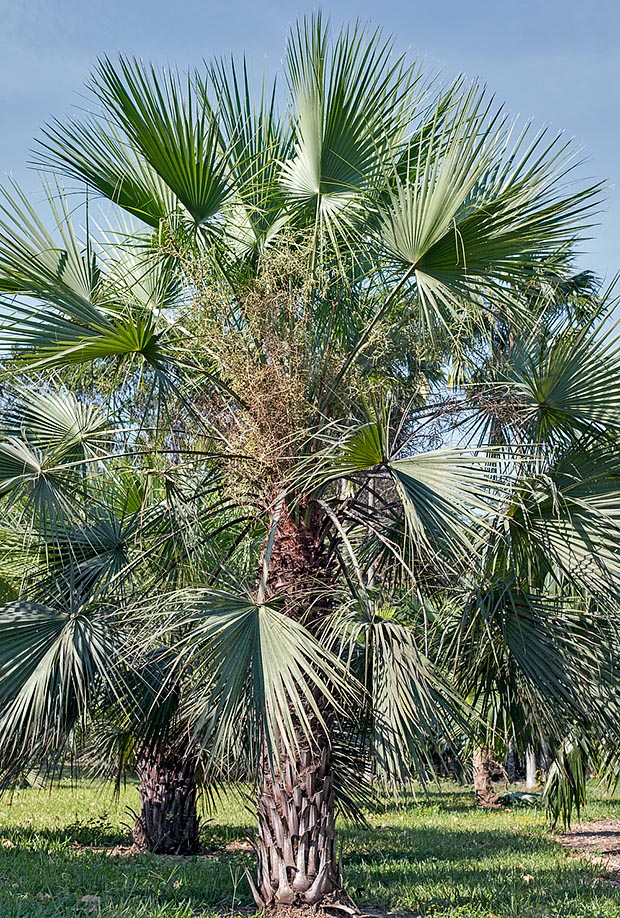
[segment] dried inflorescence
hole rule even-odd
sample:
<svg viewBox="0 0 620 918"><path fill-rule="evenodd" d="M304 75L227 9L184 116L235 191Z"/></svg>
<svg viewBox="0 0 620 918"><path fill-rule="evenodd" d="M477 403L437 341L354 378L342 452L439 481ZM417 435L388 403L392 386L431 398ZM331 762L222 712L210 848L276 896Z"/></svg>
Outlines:
<svg viewBox="0 0 620 918"><path fill-rule="evenodd" d="M262 499L283 476L302 449L311 415L308 393L313 351L309 339L316 286L309 283L308 254L302 246L291 243L264 254L254 276L241 282L234 298L194 252L183 263L194 290L193 301L182 321L191 330L195 357L223 384L221 398L204 398L204 407L210 414L208 421L224 435L231 457L227 465L230 487L238 498L240 491Z"/></svg>

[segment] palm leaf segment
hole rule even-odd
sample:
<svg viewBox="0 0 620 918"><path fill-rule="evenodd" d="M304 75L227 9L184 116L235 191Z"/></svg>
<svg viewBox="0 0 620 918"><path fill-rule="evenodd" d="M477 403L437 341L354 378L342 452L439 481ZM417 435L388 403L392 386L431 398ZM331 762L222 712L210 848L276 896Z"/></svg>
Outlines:
<svg viewBox="0 0 620 918"><path fill-rule="evenodd" d="M152 238L125 226L121 232L110 232L96 242L89 232L82 244L72 226L65 192L46 186L46 195L56 222L55 233L48 232L23 194L16 187L14 195L2 191L5 203L0 216L0 286L8 295L1 301L5 316L0 333L0 352L14 361L14 369L26 366L30 369L75 368L74 381L82 366L98 371L103 360L111 364L108 385L149 393L144 405L143 417L156 405L158 411L166 410L164 395L172 393L187 402L192 385L186 377L193 358L187 346L189 331L170 317L188 296L176 260L160 253Z"/></svg>
<svg viewBox="0 0 620 918"><path fill-rule="evenodd" d="M342 444L338 456L330 461L335 474L349 475L368 470L389 475L402 502L410 537L418 549L426 554L431 546L441 546L446 558L454 560L480 548L480 535L499 508L501 499L505 492L498 463L491 454L450 448L428 451L401 458L391 458L384 421L377 420L368 423L349 435Z"/></svg>
<svg viewBox="0 0 620 918"><path fill-rule="evenodd" d="M328 30L318 15L313 21L305 20L291 35L287 50L287 74L294 107L294 126L295 146L293 156L283 165L282 182L286 195L295 203L309 208L314 220L328 224L333 217L335 226L349 208L347 219L355 219L355 210L361 207L361 195L384 183L386 179L385 170L402 143L414 103L420 96L419 76L414 68L406 68L403 60L390 61L391 43L383 41L378 31L369 36L360 26L342 32L331 45Z"/></svg>
<svg viewBox="0 0 620 918"><path fill-rule="evenodd" d="M620 382L620 348L615 325L603 331L596 321L590 321L577 331L564 330L542 346L533 340L521 347L517 346L511 354L511 364L505 380L521 398L520 414L535 425L534 433L546 440L555 428L570 434L614 429L618 427L618 386Z"/></svg>
<svg viewBox="0 0 620 918"><path fill-rule="evenodd" d="M467 727L469 711L440 670L420 648L420 635L416 633L414 609L405 612L410 604L402 597L398 610L377 600L346 605L331 617L327 630L328 639L338 647L339 654L366 689L367 704L361 722L360 741L368 746L373 773L385 787L399 788L414 777L422 779L433 770L432 753L440 749L456 749L462 733Z"/></svg>

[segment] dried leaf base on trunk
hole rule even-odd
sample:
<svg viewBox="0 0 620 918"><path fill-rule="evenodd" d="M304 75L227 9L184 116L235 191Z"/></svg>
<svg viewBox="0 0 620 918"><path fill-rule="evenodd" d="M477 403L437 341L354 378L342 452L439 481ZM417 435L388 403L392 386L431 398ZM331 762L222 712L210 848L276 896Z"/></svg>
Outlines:
<svg viewBox="0 0 620 918"><path fill-rule="evenodd" d="M341 872L336 853L334 814L334 793L331 754L326 744L316 750L303 749L296 762L283 760L281 765L272 768L267 756L264 756L258 814L258 836L256 841L258 872L256 885L250 880L257 905L261 908L269 906L319 906L353 915L358 911L342 888Z"/></svg>
<svg viewBox="0 0 620 918"><path fill-rule="evenodd" d="M165 855L176 854L195 854L200 850L197 802L196 763L191 760L185 760L173 755L163 755L141 760L137 769L141 807L140 812L136 818L133 833L134 844L141 850Z"/></svg>

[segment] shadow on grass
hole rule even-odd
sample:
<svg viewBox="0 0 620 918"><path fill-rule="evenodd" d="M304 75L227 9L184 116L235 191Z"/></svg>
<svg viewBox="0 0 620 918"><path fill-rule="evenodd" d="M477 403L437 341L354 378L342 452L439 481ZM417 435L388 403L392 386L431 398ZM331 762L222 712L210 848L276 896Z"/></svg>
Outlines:
<svg viewBox="0 0 620 918"><path fill-rule="evenodd" d="M127 852L130 836L100 820L93 819L86 823L77 822L58 829L31 830L24 828L3 829L4 846L0 848L0 918L46 918L96 913L105 916L160 916L164 918L182 918L205 913L212 909L231 911L235 907L253 903L245 876L245 866L252 867L253 856L244 851L227 852L227 840L245 835L246 828L229 827L219 840L219 849L198 857L168 857Z"/></svg>
<svg viewBox="0 0 620 918"><path fill-rule="evenodd" d="M343 831L343 860L348 890L361 907L387 908L413 916L453 914L453 909L467 916L486 914L510 918L545 918L549 916L591 916L598 918L620 915L620 895L603 875L600 867L580 859L567 858L557 844L540 832L499 827L490 820L488 828L449 827L428 825L376 828L369 832Z"/></svg>
<svg viewBox="0 0 620 918"><path fill-rule="evenodd" d="M475 799L473 790L465 786L449 790L443 789L437 789L435 785L430 785L426 789L421 788L401 794L396 798L378 795L374 802L367 806L367 813L378 815L387 812L393 813L395 809L413 812L417 809L431 806L443 810L471 810L475 808Z"/></svg>
<svg viewBox="0 0 620 918"><path fill-rule="evenodd" d="M117 857L87 849L77 850L63 849L41 856L39 852L18 850L0 858L0 915L4 918L58 916L81 914L80 908L85 899L101 905L101 914L139 915L148 903L145 915L176 914L175 905L183 916L210 908L227 909L252 902L240 858L219 857L187 859L166 858L153 855L135 855L128 857Z"/></svg>
<svg viewBox="0 0 620 918"><path fill-rule="evenodd" d="M416 863L431 859L435 862L442 860L454 865L463 862L482 861L489 857L503 859L508 856L517 857L532 852L534 841L526 835L492 828L486 830L437 828L430 827L372 829L366 832L350 832L345 829L342 833L346 861L350 864L363 863L370 857L379 861L395 860ZM547 842L547 846L551 849L553 843Z"/></svg>
<svg viewBox="0 0 620 918"><path fill-rule="evenodd" d="M132 831L134 814L128 810L127 817L120 825L111 823L106 813L83 820L78 819L57 828L20 826L3 829L3 834L18 847L26 850L74 848L82 848L109 853L118 849L128 849L132 844ZM217 825L211 818L204 816L200 820L201 856L216 854L226 850L230 846L239 849L239 845L246 843L252 834L246 825Z"/></svg>
<svg viewBox="0 0 620 918"><path fill-rule="evenodd" d="M4 830L4 835L25 850L38 850L47 847L55 850L67 847L88 847L110 849L120 846L127 846L131 844L131 832L128 824L121 826L111 824L106 814L83 820L77 819L56 829L47 827L13 827Z"/></svg>

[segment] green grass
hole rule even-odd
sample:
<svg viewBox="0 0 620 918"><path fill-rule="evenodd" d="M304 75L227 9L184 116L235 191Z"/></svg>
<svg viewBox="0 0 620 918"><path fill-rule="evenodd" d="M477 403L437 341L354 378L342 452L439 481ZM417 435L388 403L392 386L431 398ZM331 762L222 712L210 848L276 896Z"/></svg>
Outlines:
<svg viewBox="0 0 620 918"><path fill-rule="evenodd" d="M252 903L243 868L252 865L252 855L229 844L244 839L253 822L241 799L230 796L223 799L203 830L210 855L192 859L169 859L148 855L125 857L111 855L113 847L129 843L130 807L136 804L135 788L129 787L116 802L108 785L81 783L75 788L65 784L51 793L24 789L0 800L0 918L44 918L86 915L126 918L189 918L217 913L234 918L238 908ZM601 878L601 868L569 856L552 840L539 811L519 810L486 813L475 810L469 792L452 789L401 808L370 814L371 830L361 830L345 823L341 829L346 885L360 906L384 909L411 916L450 916L460 918L620 918L620 892ZM620 801L599 797L588 807L589 818L620 816Z"/></svg>

